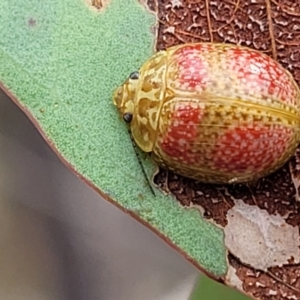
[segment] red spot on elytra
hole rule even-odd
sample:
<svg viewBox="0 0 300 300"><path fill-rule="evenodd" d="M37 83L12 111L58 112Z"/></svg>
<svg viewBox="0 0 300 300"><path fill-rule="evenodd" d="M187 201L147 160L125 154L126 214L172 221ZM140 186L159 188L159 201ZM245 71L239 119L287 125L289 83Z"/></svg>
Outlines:
<svg viewBox="0 0 300 300"><path fill-rule="evenodd" d="M161 149L169 156L177 160L178 161L186 164L194 162L195 158L195 154L190 151L194 142L196 141L198 134L198 130L201 119L203 114L203 110L199 107L196 108L189 104L177 104L175 111L171 115L170 124L164 137L160 145Z"/></svg>
<svg viewBox="0 0 300 300"><path fill-rule="evenodd" d="M194 44L196 45L190 45L179 49L174 53L174 57L178 65L178 82L180 86L186 90L195 91L196 89L200 91L200 90L205 88L208 77L208 72L207 67L202 56L201 57L201 52L205 52L209 51L209 45L202 46L204 45Z"/></svg>
<svg viewBox="0 0 300 300"><path fill-rule="evenodd" d="M228 70L232 72L233 71L238 80L245 83L243 83L246 89L252 91L258 95L274 97L284 102L295 105L296 101L296 90L290 78L286 73L281 66L268 56L252 50L250 49L238 48L236 49L232 49L228 53Z"/></svg>
<svg viewBox="0 0 300 300"><path fill-rule="evenodd" d="M213 166L223 172L237 172L242 174L246 171L258 171L270 167L277 162L280 157L285 153L287 148L290 143L289 141L293 133L291 129L283 127L279 128L272 128L265 126L259 126L249 127L245 126L228 130L222 135L216 144L213 159Z"/></svg>

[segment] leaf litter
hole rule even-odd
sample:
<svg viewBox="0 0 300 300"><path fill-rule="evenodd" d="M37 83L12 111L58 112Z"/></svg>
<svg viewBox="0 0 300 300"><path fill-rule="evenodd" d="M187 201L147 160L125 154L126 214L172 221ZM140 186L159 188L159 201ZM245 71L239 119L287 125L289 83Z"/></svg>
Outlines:
<svg viewBox="0 0 300 300"><path fill-rule="evenodd" d="M166 192L171 192L184 208L197 208L203 217L209 220L224 230L224 240L228 253L228 272L221 280L256 299L300 299L300 241L299 237L300 221L300 204L299 200L300 182L300 146L293 158L276 172L253 183L230 185L214 185L201 183L161 169L154 177L154 183ZM170 0L164 1L150 0L151 6L157 10L159 21L159 29L157 51L179 44L193 42L223 42L243 45L264 52L275 59L291 72L298 84L300 83L300 1L242 0L208 0L204 1L192 0L178 1Z"/></svg>

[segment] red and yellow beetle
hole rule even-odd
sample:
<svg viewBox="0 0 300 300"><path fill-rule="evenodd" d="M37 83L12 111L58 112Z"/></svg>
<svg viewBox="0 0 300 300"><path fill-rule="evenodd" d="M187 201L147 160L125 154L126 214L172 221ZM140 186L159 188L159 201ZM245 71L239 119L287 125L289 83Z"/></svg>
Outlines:
<svg viewBox="0 0 300 300"><path fill-rule="evenodd" d="M114 92L113 100L124 120L129 124L135 142L144 152L151 152L154 160L159 166L174 171L178 174L204 182L215 183L231 183L251 181L267 175L279 168L293 155L300 140L300 90L290 73L274 60L261 52L244 47L226 44L206 43L197 43L175 46L157 53L147 60L138 72L133 72L121 87Z"/></svg>

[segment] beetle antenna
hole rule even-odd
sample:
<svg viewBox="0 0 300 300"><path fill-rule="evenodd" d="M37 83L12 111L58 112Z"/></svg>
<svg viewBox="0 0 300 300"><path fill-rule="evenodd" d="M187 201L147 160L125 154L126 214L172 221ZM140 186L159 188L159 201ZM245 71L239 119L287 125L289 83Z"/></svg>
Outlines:
<svg viewBox="0 0 300 300"><path fill-rule="evenodd" d="M135 142L130 129L128 130L129 134L132 144L133 147L138 161L144 176L153 195L156 196L152 186L146 172L141 160L137 147L136 143Z"/></svg>

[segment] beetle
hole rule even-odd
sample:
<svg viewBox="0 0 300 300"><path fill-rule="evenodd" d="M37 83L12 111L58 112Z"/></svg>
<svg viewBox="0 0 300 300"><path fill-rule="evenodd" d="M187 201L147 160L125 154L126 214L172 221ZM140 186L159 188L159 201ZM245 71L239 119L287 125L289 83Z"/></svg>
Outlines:
<svg viewBox="0 0 300 300"><path fill-rule="evenodd" d="M300 90L291 74L272 58L256 50L241 46L221 43L194 43L175 46L156 53L143 64L140 70L132 73L123 84L114 91L113 100L125 122L129 124L134 141L144 152L148 152L159 166L189 178L208 183L238 183L256 180L273 172L283 165L294 153L300 140Z"/></svg>

